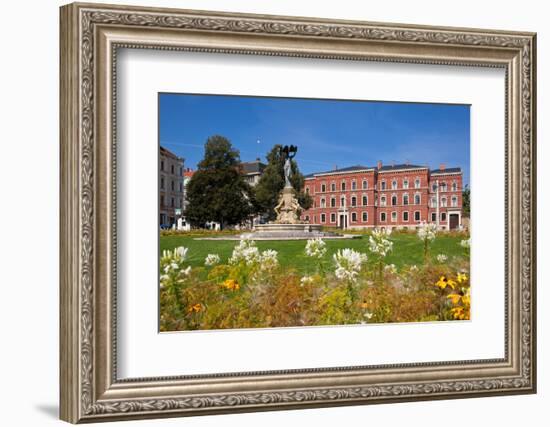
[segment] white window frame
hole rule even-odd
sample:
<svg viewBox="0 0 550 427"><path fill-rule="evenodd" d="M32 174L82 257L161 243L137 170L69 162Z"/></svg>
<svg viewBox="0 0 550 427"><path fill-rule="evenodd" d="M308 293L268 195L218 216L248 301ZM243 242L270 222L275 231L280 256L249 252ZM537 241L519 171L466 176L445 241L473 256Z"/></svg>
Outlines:
<svg viewBox="0 0 550 427"><path fill-rule="evenodd" d="M330 223L336 223L336 215L335 213L331 213L330 216Z"/></svg>
<svg viewBox="0 0 550 427"><path fill-rule="evenodd" d="M385 207L387 203L387 199L385 195L381 195L383 196L380 196L380 205L381 207Z"/></svg>
<svg viewBox="0 0 550 427"><path fill-rule="evenodd" d="M421 220L421 211L414 211L414 215L413 217L415 222L420 222ZM418 219L416 219L417 213L418 215Z"/></svg>
<svg viewBox="0 0 550 427"><path fill-rule="evenodd" d="M352 212L351 215L351 222L357 222L357 212ZM355 220L354 218L355 216Z"/></svg>
<svg viewBox="0 0 550 427"><path fill-rule="evenodd" d="M368 222L368 211L363 211L362 214L362 222Z"/></svg>
<svg viewBox="0 0 550 427"><path fill-rule="evenodd" d="M398 184L396 179L394 179L393 181L392 179L391 188L393 190L397 190L398 188Z"/></svg>
<svg viewBox="0 0 550 427"><path fill-rule="evenodd" d="M368 206L368 195L364 194L362 196L362 206ZM366 202L366 203L363 202L367 201Z"/></svg>
<svg viewBox="0 0 550 427"><path fill-rule="evenodd" d="M321 213L320 218L320 222L322 223L326 223L326 215L325 213Z"/></svg>
<svg viewBox="0 0 550 427"><path fill-rule="evenodd" d="M422 202L421 194L417 193L414 196L414 205L420 205ZM417 196L418 198L418 203L417 200Z"/></svg>
<svg viewBox="0 0 550 427"><path fill-rule="evenodd" d="M351 185L351 190L353 191L357 190L357 183L355 179L353 179Z"/></svg>
<svg viewBox="0 0 550 427"><path fill-rule="evenodd" d="M362 182L362 189L364 190L368 189L368 180L364 179Z"/></svg>
<svg viewBox="0 0 550 427"><path fill-rule="evenodd" d="M403 189L409 189L409 181L408 179L404 179L403 182Z"/></svg>
<svg viewBox="0 0 550 427"><path fill-rule="evenodd" d="M385 180L381 180L380 183L380 189L381 191L385 191L386 189L386 182Z"/></svg>
<svg viewBox="0 0 550 427"><path fill-rule="evenodd" d="M387 222L387 221L386 214L387 216L386 212L381 212L380 215L380 222ZM384 216L384 219L381 217Z"/></svg>
<svg viewBox="0 0 550 427"><path fill-rule="evenodd" d="M408 193L404 193L402 197L402 203L405 207L406 204L408 207L409 203L409 195ZM406 203L405 201L406 198Z"/></svg>
<svg viewBox="0 0 550 427"><path fill-rule="evenodd" d="M405 222L409 222L409 216L410 218L409 211L403 211L402 214L402 221ZM405 214L407 215L407 219L405 219Z"/></svg>
<svg viewBox="0 0 550 427"><path fill-rule="evenodd" d="M452 196L451 199L451 207L458 207L458 197L456 196Z"/></svg>
<svg viewBox="0 0 550 427"><path fill-rule="evenodd" d="M421 188L421 182L420 178L416 177L418 178L415 178L414 184L414 188L416 189Z"/></svg>
<svg viewBox="0 0 550 427"><path fill-rule="evenodd" d="M390 217L390 222L393 222L391 223L397 222L397 216L398 218L397 211L392 211Z"/></svg>

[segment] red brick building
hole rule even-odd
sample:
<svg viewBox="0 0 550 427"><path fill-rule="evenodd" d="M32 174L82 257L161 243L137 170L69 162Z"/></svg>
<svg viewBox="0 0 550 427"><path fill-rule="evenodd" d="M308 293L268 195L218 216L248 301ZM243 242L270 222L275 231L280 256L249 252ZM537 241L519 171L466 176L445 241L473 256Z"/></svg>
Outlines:
<svg viewBox="0 0 550 427"><path fill-rule="evenodd" d="M314 201L313 206L306 211L302 212L301 219L310 223L342 228L397 227L415 228L422 221L437 223L441 229L456 229L462 227L462 172L460 168L447 168L442 164L438 170L431 170L427 167L407 164L384 166L380 162L375 168L360 165L312 174L305 177L305 191L311 195Z"/></svg>

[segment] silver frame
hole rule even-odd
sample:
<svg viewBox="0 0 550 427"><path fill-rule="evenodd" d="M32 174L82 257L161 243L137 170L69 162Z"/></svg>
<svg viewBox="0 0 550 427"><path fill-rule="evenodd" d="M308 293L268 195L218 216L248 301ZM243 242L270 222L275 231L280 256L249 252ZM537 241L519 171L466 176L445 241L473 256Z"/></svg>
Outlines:
<svg viewBox="0 0 550 427"><path fill-rule="evenodd" d="M532 33L435 27L195 11L76 3L61 7L61 30L60 133L61 137L60 268L60 418L72 423L297 408L528 393L536 392L536 297L535 68L536 36ZM506 308L505 358L501 359L374 366L363 366L155 378L117 379L116 352L116 61L117 48L156 49L349 60L499 67L506 69L506 144L505 278Z"/></svg>

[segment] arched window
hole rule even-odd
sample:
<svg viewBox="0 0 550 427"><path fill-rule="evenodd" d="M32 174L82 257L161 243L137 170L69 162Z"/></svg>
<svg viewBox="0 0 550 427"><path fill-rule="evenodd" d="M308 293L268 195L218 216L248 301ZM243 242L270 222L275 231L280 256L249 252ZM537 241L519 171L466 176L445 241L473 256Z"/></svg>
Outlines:
<svg viewBox="0 0 550 427"><path fill-rule="evenodd" d="M432 197L431 200L431 206L432 208L436 208L437 206L436 207L437 203L437 199L436 197Z"/></svg>
<svg viewBox="0 0 550 427"><path fill-rule="evenodd" d="M362 183L362 187L364 190L368 189L368 182L367 180L363 180Z"/></svg>
<svg viewBox="0 0 550 427"><path fill-rule="evenodd" d="M396 213L395 211L391 213L391 222L396 222L397 220L397 211Z"/></svg>
<svg viewBox="0 0 550 427"><path fill-rule="evenodd" d="M357 206L357 198L354 196L352 196L351 201L351 206L353 207Z"/></svg>
<svg viewBox="0 0 550 427"><path fill-rule="evenodd" d="M326 207L326 203L325 198L321 198L320 201L320 206L321 208L325 208Z"/></svg>
<svg viewBox="0 0 550 427"><path fill-rule="evenodd" d="M409 203L409 196L408 194L404 194L403 197L403 205L408 205Z"/></svg>
<svg viewBox="0 0 550 427"><path fill-rule="evenodd" d="M357 222L357 214L356 212L352 212L351 218L352 222Z"/></svg>
<svg viewBox="0 0 550 427"><path fill-rule="evenodd" d="M408 222L409 220L409 213L408 211L404 211L403 214L403 220L404 222Z"/></svg>
<svg viewBox="0 0 550 427"><path fill-rule="evenodd" d="M457 207L458 205L458 198L456 196L452 196L451 201L452 208L453 207Z"/></svg>
<svg viewBox="0 0 550 427"><path fill-rule="evenodd" d="M414 199L414 204L419 205L421 202L421 198L420 194L415 194Z"/></svg>
<svg viewBox="0 0 550 427"><path fill-rule="evenodd" d="M392 189L395 189L393 190L397 189L397 182L398 181L394 180L392 182Z"/></svg>
<svg viewBox="0 0 550 427"><path fill-rule="evenodd" d="M341 207L345 207L345 197L341 197L340 204Z"/></svg>
<svg viewBox="0 0 550 427"><path fill-rule="evenodd" d="M321 184L321 192L324 192L322 193L326 192L326 184L322 183L324 184Z"/></svg>
<svg viewBox="0 0 550 427"><path fill-rule="evenodd" d="M355 180L353 180L352 183L352 190L356 190L357 185L355 184L357 184Z"/></svg>
<svg viewBox="0 0 550 427"><path fill-rule="evenodd" d="M335 206L336 208L336 199L335 197L331 197L330 202L330 206L334 208Z"/></svg>
<svg viewBox="0 0 550 427"><path fill-rule="evenodd" d="M346 183L347 182L343 181L341 183L341 191L345 191L346 189Z"/></svg>
<svg viewBox="0 0 550 427"><path fill-rule="evenodd" d="M368 222L368 212L363 212L362 215L362 221L364 222Z"/></svg>
<svg viewBox="0 0 550 427"><path fill-rule="evenodd" d="M368 204L368 196L364 195L362 197L362 204L363 206L367 206Z"/></svg>
<svg viewBox="0 0 550 427"><path fill-rule="evenodd" d="M392 206L396 206L397 204L397 197L396 195L392 195L391 198L391 204Z"/></svg>
<svg viewBox="0 0 550 427"><path fill-rule="evenodd" d="M386 206L386 196L381 196L380 199L380 206Z"/></svg>
<svg viewBox="0 0 550 427"><path fill-rule="evenodd" d="M442 192L446 192L447 190L447 186L445 182L444 182L440 184L440 191Z"/></svg>
<svg viewBox="0 0 550 427"><path fill-rule="evenodd" d="M386 190L386 183L383 179L383 181L381 181L380 185L380 189L382 190Z"/></svg>
<svg viewBox="0 0 550 427"><path fill-rule="evenodd" d="M332 192L336 191L336 185L333 181L333 183L331 183L331 191L334 191Z"/></svg>
<svg viewBox="0 0 550 427"><path fill-rule="evenodd" d="M417 178L416 177L414 185L416 189L417 188L420 188L420 180L421 179Z"/></svg>
<svg viewBox="0 0 550 427"><path fill-rule="evenodd" d="M452 187L451 187L453 192L456 191L457 191L457 184L458 183L454 182L452 183Z"/></svg>
<svg viewBox="0 0 550 427"><path fill-rule="evenodd" d="M321 217L321 222L324 223L326 222L326 216L323 212L320 217Z"/></svg>
<svg viewBox="0 0 550 427"><path fill-rule="evenodd" d="M442 197L441 200L441 207L447 207L447 199L446 197Z"/></svg>
<svg viewBox="0 0 550 427"><path fill-rule="evenodd" d="M330 217L330 221L331 223L335 223L336 221L336 215L335 213L331 213Z"/></svg>
<svg viewBox="0 0 550 427"><path fill-rule="evenodd" d="M306 194L310 195L309 194L309 187L306 187L305 190Z"/></svg>
<svg viewBox="0 0 550 427"><path fill-rule="evenodd" d="M408 189L409 187L409 183L408 179L405 179L403 182L403 187L404 189Z"/></svg>
<svg viewBox="0 0 550 427"><path fill-rule="evenodd" d="M380 220L381 222L385 222L386 220L386 213L384 212L383 211L380 215Z"/></svg>

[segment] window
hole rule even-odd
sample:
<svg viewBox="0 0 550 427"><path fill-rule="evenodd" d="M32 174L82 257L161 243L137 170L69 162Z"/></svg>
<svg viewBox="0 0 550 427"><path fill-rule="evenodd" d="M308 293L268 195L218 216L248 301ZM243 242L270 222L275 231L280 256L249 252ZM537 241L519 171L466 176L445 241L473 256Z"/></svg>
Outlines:
<svg viewBox="0 0 550 427"><path fill-rule="evenodd" d="M437 202L437 198L435 197L431 197L430 203L432 208L436 208Z"/></svg>
<svg viewBox="0 0 550 427"><path fill-rule="evenodd" d="M320 206L321 208L325 208L326 206L326 202L325 198L321 198L320 201Z"/></svg>
<svg viewBox="0 0 550 427"><path fill-rule="evenodd" d="M179 184L179 192L183 192L183 184L181 181Z"/></svg>
<svg viewBox="0 0 550 427"><path fill-rule="evenodd" d="M309 217L307 214L304 219L305 219L305 222L309 222Z"/></svg>
<svg viewBox="0 0 550 427"><path fill-rule="evenodd" d="M404 189L408 189L409 187L409 182L406 178L403 182L403 187Z"/></svg>
<svg viewBox="0 0 550 427"><path fill-rule="evenodd" d="M421 198L420 194L416 194L414 197L414 204L419 205L421 202Z"/></svg>
<svg viewBox="0 0 550 427"><path fill-rule="evenodd" d="M380 205L382 206L386 206L386 196L381 196L380 199Z"/></svg>
<svg viewBox="0 0 550 427"><path fill-rule="evenodd" d="M404 194L403 197L403 205L408 205L409 203L409 196L408 194Z"/></svg>
<svg viewBox="0 0 550 427"><path fill-rule="evenodd" d="M368 204L368 196L364 195L362 197L362 204L363 206L367 206Z"/></svg>
<svg viewBox="0 0 550 427"><path fill-rule="evenodd" d="M332 192L336 191L336 185L335 183L331 183L331 191L334 191Z"/></svg>
<svg viewBox="0 0 550 427"><path fill-rule="evenodd" d="M420 188L420 179L416 178L415 181L414 185L416 189L417 188Z"/></svg>
<svg viewBox="0 0 550 427"><path fill-rule="evenodd" d="M335 206L336 208L336 199L335 197L331 197L330 206L334 208Z"/></svg>
<svg viewBox="0 0 550 427"><path fill-rule="evenodd" d="M184 168L180 167L179 172L179 176L182 176L183 174L183 169Z"/></svg>
<svg viewBox="0 0 550 427"><path fill-rule="evenodd" d="M171 201L171 206L172 208L175 207L175 200L172 196Z"/></svg>
<svg viewBox="0 0 550 427"><path fill-rule="evenodd" d="M174 191L175 189L175 182L173 181L171 181L171 191Z"/></svg>
<svg viewBox="0 0 550 427"><path fill-rule="evenodd" d="M362 215L362 221L364 222L368 222L368 212L363 212Z"/></svg>
<svg viewBox="0 0 550 427"><path fill-rule="evenodd" d="M331 223L335 223L336 221L336 215L335 213L331 213L330 217L330 221Z"/></svg>
<svg viewBox="0 0 550 427"><path fill-rule="evenodd" d="M397 182L398 181L394 180L392 182L392 189L395 189L393 190L397 189Z"/></svg>
<svg viewBox="0 0 550 427"><path fill-rule="evenodd" d="M321 219L321 223L325 223L326 221L326 216L323 212L323 215L322 213L320 217Z"/></svg>
<svg viewBox="0 0 550 427"><path fill-rule="evenodd" d="M451 199L451 206L453 207L457 207L458 205L458 200L456 196L453 196Z"/></svg>
<svg viewBox="0 0 550 427"><path fill-rule="evenodd" d="M441 221L446 221L446 214L447 213L443 212L441 214Z"/></svg>
<svg viewBox="0 0 550 427"><path fill-rule="evenodd" d="M431 216L431 220L432 222L436 222L437 220L437 216L436 212L432 212Z"/></svg>
<svg viewBox="0 0 550 427"><path fill-rule="evenodd" d="M357 205L357 199L354 195L351 199L351 205L352 207L356 207Z"/></svg>
<svg viewBox="0 0 550 427"><path fill-rule="evenodd" d="M345 207L345 197L341 197L340 204L341 207Z"/></svg>
<svg viewBox="0 0 550 427"><path fill-rule="evenodd" d="M415 221L420 221L420 211L415 211L414 216Z"/></svg>
<svg viewBox="0 0 550 427"><path fill-rule="evenodd" d="M386 213L384 212L383 211L380 215L380 220L381 222L385 222L386 220Z"/></svg>
<svg viewBox="0 0 550 427"><path fill-rule="evenodd" d="M352 222L357 222L357 214L356 212L352 212L351 218Z"/></svg>
<svg viewBox="0 0 550 427"><path fill-rule="evenodd" d="M175 170L174 165L171 165L171 173L174 174L175 172Z"/></svg>
<svg viewBox="0 0 550 427"><path fill-rule="evenodd" d="M357 184L356 186L356 182L354 179L352 182L352 190L356 190Z"/></svg>
<svg viewBox="0 0 550 427"><path fill-rule="evenodd" d="M161 161L161 168L160 166L161 171L164 171L164 161Z"/></svg>
<svg viewBox="0 0 550 427"><path fill-rule="evenodd" d="M160 198L160 205L163 206L165 205L165 199L163 195L161 195Z"/></svg>
<svg viewBox="0 0 550 427"><path fill-rule="evenodd" d="M432 185L432 192L436 192L437 190L437 185L438 184L434 183Z"/></svg>
<svg viewBox="0 0 550 427"><path fill-rule="evenodd" d="M309 194L309 187L306 187L305 190L306 194L310 195Z"/></svg>
<svg viewBox="0 0 550 427"><path fill-rule="evenodd" d="M161 189L164 189L165 188L165 184L164 177L161 177L161 180L160 185Z"/></svg>
<svg viewBox="0 0 550 427"><path fill-rule="evenodd" d="M441 183L440 186L440 190L441 192L445 192L447 191L447 187L446 183Z"/></svg>
<svg viewBox="0 0 550 427"><path fill-rule="evenodd" d="M403 220L404 222L408 222L409 220L409 213L408 211L404 211L403 214Z"/></svg>
<svg viewBox="0 0 550 427"><path fill-rule="evenodd" d="M341 184L341 191L345 191L346 189L346 185L345 181L342 181Z"/></svg>
<svg viewBox="0 0 550 427"><path fill-rule="evenodd" d="M397 220L397 211L396 213L395 211L391 213L391 222L396 222Z"/></svg>
<svg viewBox="0 0 550 427"><path fill-rule="evenodd" d="M396 195L392 195L391 200L391 204L392 206L396 206L397 204L397 197Z"/></svg>
<svg viewBox="0 0 550 427"><path fill-rule="evenodd" d="M386 183L385 181L381 181L380 185L380 189L382 190L386 190Z"/></svg>
<svg viewBox="0 0 550 427"><path fill-rule="evenodd" d="M457 183L455 182L453 182L451 187L453 192L456 191L457 191Z"/></svg>
<svg viewBox="0 0 550 427"><path fill-rule="evenodd" d="M447 207L447 199L446 197L442 197L441 200L441 207Z"/></svg>
<svg viewBox="0 0 550 427"><path fill-rule="evenodd" d="M368 190L368 182L367 180L363 180L362 185L362 189L366 190L367 188Z"/></svg>
<svg viewBox="0 0 550 427"><path fill-rule="evenodd" d="M325 184L321 184L321 192L324 192L322 193L326 192L326 186Z"/></svg>

